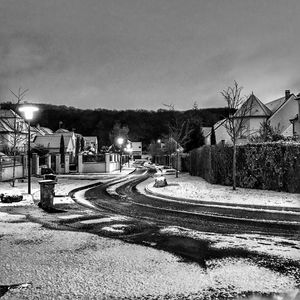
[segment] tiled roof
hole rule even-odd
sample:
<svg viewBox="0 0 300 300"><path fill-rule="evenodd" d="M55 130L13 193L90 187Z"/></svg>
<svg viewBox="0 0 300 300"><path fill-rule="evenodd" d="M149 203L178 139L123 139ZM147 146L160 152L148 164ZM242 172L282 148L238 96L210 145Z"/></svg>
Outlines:
<svg viewBox="0 0 300 300"><path fill-rule="evenodd" d="M241 108L236 111L235 116L239 117L239 112L243 111L243 108L247 110L244 111L246 112L246 116L250 117L251 116L270 116L272 113L272 111L265 105L252 93L249 97L243 104ZM260 107L262 111L261 114L257 108L254 112L255 104L257 104L256 107Z"/></svg>
<svg viewBox="0 0 300 300"><path fill-rule="evenodd" d="M285 101L285 97L281 97L281 98L274 100L265 104L272 112L273 114Z"/></svg>
<svg viewBox="0 0 300 300"><path fill-rule="evenodd" d="M50 128L44 127L40 127L40 130L44 132L46 134L52 134L53 132Z"/></svg>
<svg viewBox="0 0 300 300"><path fill-rule="evenodd" d="M9 126L8 125L5 121L0 119L0 132L3 133L9 132L13 132L13 129Z"/></svg>
<svg viewBox="0 0 300 300"><path fill-rule="evenodd" d="M35 144L44 146L45 148L58 149L60 148L60 145L61 135L52 134L52 135L37 136L34 141ZM64 139L64 142L66 149L71 139L71 136L67 136L63 135Z"/></svg>
<svg viewBox="0 0 300 300"><path fill-rule="evenodd" d="M14 118L16 117L21 119L21 117L12 110L10 109L0 109L0 118Z"/></svg>

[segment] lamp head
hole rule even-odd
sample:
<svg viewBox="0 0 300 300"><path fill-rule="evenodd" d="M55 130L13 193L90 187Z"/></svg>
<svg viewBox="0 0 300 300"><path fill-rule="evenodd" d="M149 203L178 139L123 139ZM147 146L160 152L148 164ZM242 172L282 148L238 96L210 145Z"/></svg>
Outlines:
<svg viewBox="0 0 300 300"><path fill-rule="evenodd" d="M117 138L117 143L120 145L122 145L124 141L125 140L121 137Z"/></svg>
<svg viewBox="0 0 300 300"><path fill-rule="evenodd" d="M28 105L24 106L26 105L19 107L19 111L23 113L26 120L32 120L33 118L33 113L39 110L38 107L37 107L30 105Z"/></svg>

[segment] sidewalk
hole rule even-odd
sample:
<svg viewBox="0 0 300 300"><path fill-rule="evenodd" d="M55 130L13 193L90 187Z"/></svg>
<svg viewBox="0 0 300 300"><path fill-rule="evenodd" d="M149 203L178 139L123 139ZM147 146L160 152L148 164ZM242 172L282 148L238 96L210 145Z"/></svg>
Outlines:
<svg viewBox="0 0 300 300"><path fill-rule="evenodd" d="M76 188L83 187L90 184L98 182L104 182L111 179L113 177L126 175L132 172L135 168L129 168L123 167L121 172L117 170L110 173L100 173L78 174L66 174L58 175L58 181L55 187L55 191L54 204L73 203L73 200L68 196L69 192L70 192ZM32 205L40 200L40 188L39 181L44 179L41 177L31 177L31 195L28 195L28 183L27 179L23 180L16 180L15 187L11 186L10 182L0 182L0 194L22 194L24 199L20 202L10 203L2 203L0 200L0 207L7 206L23 206Z"/></svg>

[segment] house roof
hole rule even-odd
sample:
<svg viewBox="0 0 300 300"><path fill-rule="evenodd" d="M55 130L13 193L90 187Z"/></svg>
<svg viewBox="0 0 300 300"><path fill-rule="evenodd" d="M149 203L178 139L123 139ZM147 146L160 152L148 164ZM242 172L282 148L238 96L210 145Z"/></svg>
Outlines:
<svg viewBox="0 0 300 300"><path fill-rule="evenodd" d="M26 134L28 129L28 126L24 119L17 114L12 110L4 110L0 109L0 122L1 120L0 128L0 132L4 133L13 132L16 130L13 128L18 128L18 132ZM16 123L18 127L15 127L15 120L18 122Z"/></svg>
<svg viewBox="0 0 300 300"><path fill-rule="evenodd" d="M208 137L206 136L210 135L211 131L211 127L202 127L202 132L204 137Z"/></svg>
<svg viewBox="0 0 300 300"><path fill-rule="evenodd" d="M43 132L45 133L43 134L51 134L54 132L49 128L45 127L41 127L41 125L39 129Z"/></svg>
<svg viewBox="0 0 300 300"><path fill-rule="evenodd" d="M240 109L238 109L234 116L239 118L239 114L245 110L245 115L244 113L243 118L244 116L251 117L249 116L262 117L260 116L266 117L270 116L272 113L272 111L265 105L252 93L249 97L243 104Z"/></svg>
<svg viewBox="0 0 300 300"><path fill-rule="evenodd" d="M0 119L0 132L4 133L7 132L13 132L13 130L4 120Z"/></svg>
<svg viewBox="0 0 300 300"><path fill-rule="evenodd" d="M21 116L20 116L11 109L0 109L0 118L14 118L16 117L21 119Z"/></svg>
<svg viewBox="0 0 300 300"><path fill-rule="evenodd" d="M66 133L71 132L69 130L61 128L59 128L59 129L54 132L57 133Z"/></svg>
<svg viewBox="0 0 300 300"><path fill-rule="evenodd" d="M267 106L272 112L273 114L285 101L285 97L280 97L282 98L279 98L275 100L269 102L264 105Z"/></svg>
<svg viewBox="0 0 300 300"><path fill-rule="evenodd" d="M56 135L57 134L53 134L51 135L37 136L34 141L35 144L44 146L46 148L58 149L60 148L60 144L61 136L60 134ZM70 142L71 139L72 141L71 136L69 136L63 135L65 148L67 148Z"/></svg>

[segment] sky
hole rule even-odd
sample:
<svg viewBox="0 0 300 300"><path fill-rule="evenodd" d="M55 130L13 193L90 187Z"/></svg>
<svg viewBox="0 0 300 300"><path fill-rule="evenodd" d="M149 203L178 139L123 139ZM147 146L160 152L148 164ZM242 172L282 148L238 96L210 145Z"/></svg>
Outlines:
<svg viewBox="0 0 300 300"><path fill-rule="evenodd" d="M191 109L195 103L201 108L226 106L220 92L233 84L234 79L243 87L242 94L246 96L253 92L264 103L282 97L287 89L296 94L300 93L300 16L300 0L294 0L32 0L0 0L0 101L14 101L10 90L28 89L25 99L30 102L55 104L94 109L100 108L121 110L126 109L137 109L156 110L166 108L164 104L173 105L176 110L184 110Z"/></svg>

